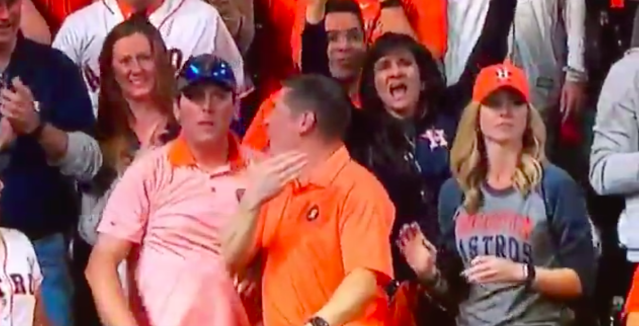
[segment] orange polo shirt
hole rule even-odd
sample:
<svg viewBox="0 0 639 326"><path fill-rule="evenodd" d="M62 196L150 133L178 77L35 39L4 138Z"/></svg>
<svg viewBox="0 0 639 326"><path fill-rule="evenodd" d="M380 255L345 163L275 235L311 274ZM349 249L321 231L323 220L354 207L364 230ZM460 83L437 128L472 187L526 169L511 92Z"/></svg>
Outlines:
<svg viewBox="0 0 639 326"><path fill-rule="evenodd" d="M626 314L631 313L635 313L639 312L639 268L637 268L634 273L632 283L626 302L625 310Z"/></svg>
<svg viewBox="0 0 639 326"><path fill-rule="evenodd" d="M389 238L395 215L395 209L383 187L372 174L351 159L346 149L343 145L326 161L312 172L307 181L292 183L262 208L257 229L256 245L263 255L264 263L262 285L264 325L273 326L302 325L326 304L342 281L351 271L362 268L374 271L379 277L379 296L370 302L360 318L345 325L354 326L382 326L388 313L388 301L381 288L393 277L391 253Z"/></svg>

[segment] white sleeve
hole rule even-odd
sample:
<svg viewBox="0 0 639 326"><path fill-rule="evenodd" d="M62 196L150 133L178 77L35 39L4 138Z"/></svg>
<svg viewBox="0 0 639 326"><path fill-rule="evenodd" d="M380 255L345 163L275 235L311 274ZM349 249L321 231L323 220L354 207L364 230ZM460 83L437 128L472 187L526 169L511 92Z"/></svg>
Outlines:
<svg viewBox="0 0 639 326"><path fill-rule="evenodd" d="M637 141L639 137L639 126L637 109L639 104L639 97L636 91L636 85L639 85L639 69L632 68L633 62L626 58L614 64L604 82L598 102L595 124L593 128L594 136L591 150L589 180L594 190L601 195L633 195L639 192L639 155Z"/></svg>
<svg viewBox="0 0 639 326"><path fill-rule="evenodd" d="M584 74L586 73L584 54L585 52L585 32L586 10L585 0L563 0L562 12L567 36L567 48L568 52L567 63L567 79L576 81L588 77Z"/></svg>
<svg viewBox="0 0 639 326"><path fill-rule="evenodd" d="M68 139L67 146L67 150L63 158L56 162L49 162L50 165L59 167L62 174L68 176L72 176L78 181L83 182L87 182L92 180L98 172L102 165L103 161L102 152L98 143L94 138L82 132L67 132Z"/></svg>
<svg viewBox="0 0 639 326"><path fill-rule="evenodd" d="M244 90L245 86L244 77L244 66L243 59L234 39L221 19L217 19L217 32L215 36L215 54L227 61L232 66L238 87L238 90Z"/></svg>
<svg viewBox="0 0 639 326"><path fill-rule="evenodd" d="M41 284L43 280L43 275L35 251L34 247L32 243L26 235L21 232L17 230L10 230L10 232L15 234L10 237L5 237L5 240L9 238L19 243L17 244L19 248L23 248L19 252L26 256L27 261L29 265L29 275L33 281L32 285L34 291L37 291Z"/></svg>
<svg viewBox="0 0 639 326"><path fill-rule="evenodd" d="M33 253L33 257L32 262L31 271L31 275L33 278L34 289L38 289L41 285L43 280L43 275L36 255L32 245L31 244L31 249Z"/></svg>
<svg viewBox="0 0 639 326"><path fill-rule="evenodd" d="M209 6L212 17L208 25L210 29L207 33L207 39L211 33L213 38L212 40L202 39L197 46L200 49L195 53L210 53L210 47L212 46L213 53L228 62L232 67L238 86L239 93L245 89L244 72L244 65L242 56L231 34L224 23L218 11L211 6ZM201 48L207 47L209 51Z"/></svg>
<svg viewBox="0 0 639 326"><path fill-rule="evenodd" d="M80 34L84 29L79 27L75 15L71 15L65 19L61 27L53 40L52 47L61 51L67 55L76 65L80 66L82 63L81 49L83 48L82 41L82 35Z"/></svg>

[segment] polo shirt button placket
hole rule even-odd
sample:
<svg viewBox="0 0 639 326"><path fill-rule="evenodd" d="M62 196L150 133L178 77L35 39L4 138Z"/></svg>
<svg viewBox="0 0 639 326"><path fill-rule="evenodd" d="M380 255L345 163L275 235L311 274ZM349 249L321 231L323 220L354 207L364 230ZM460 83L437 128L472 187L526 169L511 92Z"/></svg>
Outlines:
<svg viewBox="0 0 639 326"><path fill-rule="evenodd" d="M215 175L213 174L207 173L209 185L210 190L214 193L216 192L216 186L215 188L214 183Z"/></svg>

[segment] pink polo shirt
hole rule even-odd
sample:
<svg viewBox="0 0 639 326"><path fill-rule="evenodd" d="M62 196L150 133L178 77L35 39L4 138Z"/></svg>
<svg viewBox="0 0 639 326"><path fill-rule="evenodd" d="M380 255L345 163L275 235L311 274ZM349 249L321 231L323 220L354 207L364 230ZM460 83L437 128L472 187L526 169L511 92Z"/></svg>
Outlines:
<svg viewBox="0 0 639 326"><path fill-rule="evenodd" d="M242 174L244 166L239 144L230 136L230 163L211 174L199 169L185 141L180 138L138 159L129 167L111 195L104 211L98 232L130 241L140 246L135 250L135 262L130 267L131 286L130 301L131 308L140 326L246 326L248 322L242 303L220 253L221 231L236 210L245 186Z"/></svg>

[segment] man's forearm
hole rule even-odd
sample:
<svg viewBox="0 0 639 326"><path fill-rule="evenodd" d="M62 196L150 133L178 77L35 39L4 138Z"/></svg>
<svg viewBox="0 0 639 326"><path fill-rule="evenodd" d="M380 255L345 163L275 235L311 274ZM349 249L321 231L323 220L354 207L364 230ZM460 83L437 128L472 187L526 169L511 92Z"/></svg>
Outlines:
<svg viewBox="0 0 639 326"><path fill-rule="evenodd" d="M313 1L307 5L305 13L306 22L313 25L320 23L324 19L325 15L325 11L326 1L319 1L315 0L317 1Z"/></svg>
<svg viewBox="0 0 639 326"><path fill-rule="evenodd" d="M579 277L575 271L568 268L550 269L537 267L536 270L536 276L532 285L535 290L549 297L558 298L572 298L579 297L582 293L582 286Z"/></svg>
<svg viewBox="0 0 639 326"><path fill-rule="evenodd" d="M584 58L585 48L585 31L586 9L585 0L567 0L563 5L563 15L567 37L567 67L566 78L572 81L583 81L587 78Z"/></svg>
<svg viewBox="0 0 639 326"><path fill-rule="evenodd" d="M377 282L377 277L374 272L367 269L356 269L347 275L335 291L326 305L319 311L315 315L327 321L329 325L342 325L354 320L358 317L365 311L366 307L380 292L380 287Z"/></svg>
<svg viewBox="0 0 639 326"><path fill-rule="evenodd" d="M443 277L439 271L437 271L434 277L430 278L425 278L418 275L419 281L426 289L427 293L436 296L444 296L448 293L449 289L447 280Z"/></svg>
<svg viewBox="0 0 639 326"><path fill-rule="evenodd" d="M381 31L383 33L391 32L395 33L404 34L412 37L417 39L417 36L410 23L404 11L403 7L399 6L393 7L383 8L380 13Z"/></svg>
<svg viewBox="0 0 639 326"><path fill-rule="evenodd" d="M44 150L48 161L55 162L60 161L66 154L68 146L68 136L66 132L59 129L50 124L46 123L38 140L40 144Z"/></svg>
<svg viewBox="0 0 639 326"><path fill-rule="evenodd" d="M121 283L117 271L117 266L104 264L95 268L91 268L86 271L87 280L91 289L97 309L103 323L107 326L136 326L137 324L127 304Z"/></svg>
<svg viewBox="0 0 639 326"><path fill-rule="evenodd" d="M236 215L231 219L232 223L228 231L224 236L222 247L225 260L230 271L234 273L242 274L244 268L252 259L255 254L255 246L257 226L257 220L259 216L259 209L248 209L241 205Z"/></svg>
<svg viewBox="0 0 639 326"><path fill-rule="evenodd" d="M20 24L20 29L26 37L41 44L50 45L52 40L51 31L44 18L39 12L31 0L23 0L21 9L22 13Z"/></svg>
<svg viewBox="0 0 639 326"><path fill-rule="evenodd" d="M103 162L102 152L96 140L90 136L82 132L73 132L67 133L48 124L44 128L41 136L38 140L46 154L49 164L59 166L62 174L72 177L81 182L87 182L93 179L100 169Z"/></svg>

